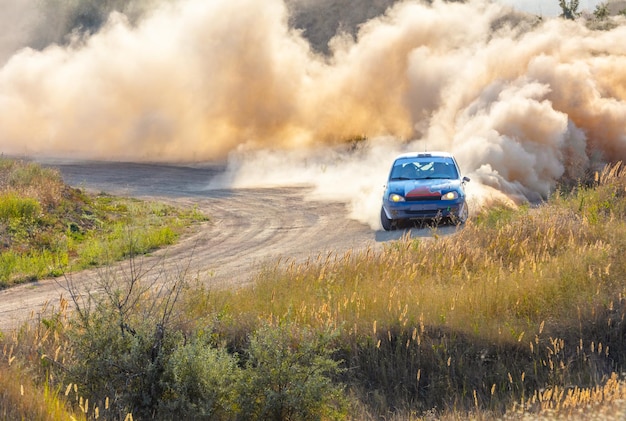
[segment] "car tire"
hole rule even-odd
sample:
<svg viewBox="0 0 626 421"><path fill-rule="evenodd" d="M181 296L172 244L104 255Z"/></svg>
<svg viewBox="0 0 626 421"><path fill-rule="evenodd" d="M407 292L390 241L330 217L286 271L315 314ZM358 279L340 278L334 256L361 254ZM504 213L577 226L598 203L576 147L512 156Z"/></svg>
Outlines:
<svg viewBox="0 0 626 421"><path fill-rule="evenodd" d="M387 217L385 210L381 206L381 212L380 217L382 228L386 231L390 231L395 229L395 224L393 220Z"/></svg>
<svg viewBox="0 0 626 421"><path fill-rule="evenodd" d="M469 211L467 203L464 203L461 211L457 217L456 219L456 223L457 225L461 225L465 224L469 216Z"/></svg>

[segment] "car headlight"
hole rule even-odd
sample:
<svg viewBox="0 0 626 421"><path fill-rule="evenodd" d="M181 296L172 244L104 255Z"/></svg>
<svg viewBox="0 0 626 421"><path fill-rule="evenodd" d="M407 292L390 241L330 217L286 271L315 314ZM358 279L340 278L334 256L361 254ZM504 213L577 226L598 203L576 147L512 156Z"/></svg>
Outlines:
<svg viewBox="0 0 626 421"><path fill-rule="evenodd" d="M405 200L406 199L402 196L398 194L393 193L389 195L389 201L394 202L404 202Z"/></svg>
<svg viewBox="0 0 626 421"><path fill-rule="evenodd" d="M457 192L456 191L452 191L442 195L441 200L454 200L458 198L459 196Z"/></svg>

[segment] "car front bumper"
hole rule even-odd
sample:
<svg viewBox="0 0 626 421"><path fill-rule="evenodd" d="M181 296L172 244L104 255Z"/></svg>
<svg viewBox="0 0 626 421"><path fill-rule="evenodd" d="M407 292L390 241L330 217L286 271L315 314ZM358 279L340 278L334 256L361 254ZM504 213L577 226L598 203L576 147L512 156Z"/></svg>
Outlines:
<svg viewBox="0 0 626 421"><path fill-rule="evenodd" d="M464 197L461 199L446 201L438 200L434 201L392 202L385 200L383 206L387 217L392 220L421 220L441 218L457 218L461 216L466 205Z"/></svg>

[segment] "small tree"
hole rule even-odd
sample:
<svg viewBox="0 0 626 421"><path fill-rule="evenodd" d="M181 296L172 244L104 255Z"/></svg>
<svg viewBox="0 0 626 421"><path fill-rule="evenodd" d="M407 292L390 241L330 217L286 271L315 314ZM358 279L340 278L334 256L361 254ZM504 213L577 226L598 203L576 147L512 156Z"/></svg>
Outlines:
<svg viewBox="0 0 626 421"><path fill-rule="evenodd" d="M571 20L575 20L580 14L578 11L579 4L579 0L572 0L568 1L564 0L559 0L559 6L561 7L562 11L561 17Z"/></svg>
<svg viewBox="0 0 626 421"><path fill-rule="evenodd" d="M604 20L608 17L610 13L609 12L608 3L604 2L597 5L594 11L594 15L597 20Z"/></svg>

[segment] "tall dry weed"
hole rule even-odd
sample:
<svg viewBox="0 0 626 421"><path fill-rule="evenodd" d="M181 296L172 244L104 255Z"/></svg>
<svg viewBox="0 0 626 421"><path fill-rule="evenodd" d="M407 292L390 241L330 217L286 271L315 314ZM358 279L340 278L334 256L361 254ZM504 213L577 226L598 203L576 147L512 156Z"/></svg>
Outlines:
<svg viewBox="0 0 626 421"><path fill-rule="evenodd" d="M66 189L61 174L57 169L51 168L46 168L36 163L19 160L0 158L0 192L14 192L22 196L34 198L40 202L45 208L51 208L59 204Z"/></svg>

